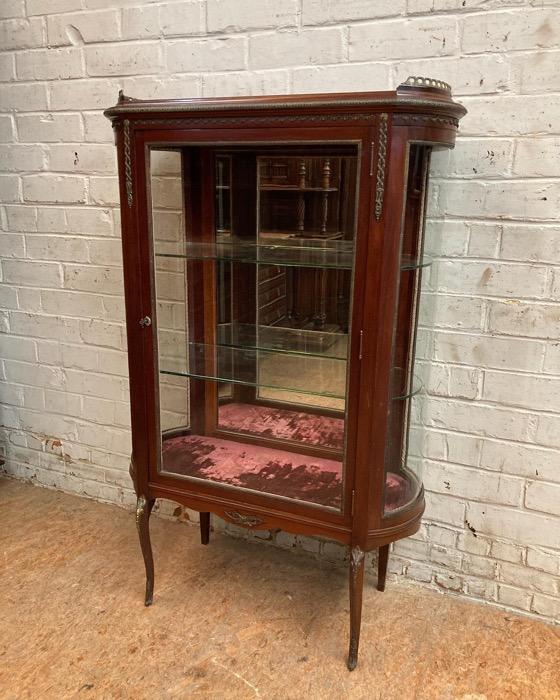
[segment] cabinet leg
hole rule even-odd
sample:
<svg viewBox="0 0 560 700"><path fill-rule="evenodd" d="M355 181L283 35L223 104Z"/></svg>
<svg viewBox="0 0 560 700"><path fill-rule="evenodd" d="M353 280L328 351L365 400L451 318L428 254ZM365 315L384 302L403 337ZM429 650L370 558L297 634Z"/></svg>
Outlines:
<svg viewBox="0 0 560 700"><path fill-rule="evenodd" d="M199 512L200 520L200 530L201 544L206 545L209 543L210 529L210 512Z"/></svg>
<svg viewBox="0 0 560 700"><path fill-rule="evenodd" d="M364 561L365 555L359 546L354 546L351 551L350 562L349 581L350 603L350 637L349 652L347 664L349 670L354 670L357 664L362 610L362 601L364 570Z"/></svg>
<svg viewBox="0 0 560 700"><path fill-rule="evenodd" d="M137 500L136 517L136 523L139 536L142 553L144 560L146 572L146 583L145 606L151 605L153 598L154 576L154 567L152 550L149 529L149 520L155 499L148 500L144 496L140 495Z"/></svg>
<svg viewBox="0 0 560 700"><path fill-rule="evenodd" d="M378 553L378 581L377 588L380 592L385 590L385 586L387 569L389 553L389 545L384 545L379 548Z"/></svg>

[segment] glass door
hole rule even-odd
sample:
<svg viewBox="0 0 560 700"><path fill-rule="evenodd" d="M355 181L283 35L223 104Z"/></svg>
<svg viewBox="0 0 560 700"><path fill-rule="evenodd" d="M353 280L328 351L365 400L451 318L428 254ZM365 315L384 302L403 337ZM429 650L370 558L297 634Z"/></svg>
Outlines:
<svg viewBox="0 0 560 700"><path fill-rule="evenodd" d="M201 480L340 510L343 500L347 413L348 359L357 203L357 146L344 144L314 145L239 146L192 146L166 150L150 149L149 178L157 315L156 324L159 371L159 416L162 439L160 472L174 477Z"/></svg>

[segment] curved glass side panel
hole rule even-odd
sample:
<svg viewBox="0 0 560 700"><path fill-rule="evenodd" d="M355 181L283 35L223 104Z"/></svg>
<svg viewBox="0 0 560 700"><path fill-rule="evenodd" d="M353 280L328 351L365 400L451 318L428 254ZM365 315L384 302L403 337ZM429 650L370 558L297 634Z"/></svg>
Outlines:
<svg viewBox="0 0 560 700"><path fill-rule="evenodd" d="M245 489L339 510L344 502L349 344L356 226L358 146L352 144L183 146L165 151L151 148L147 178L151 197L151 217L159 387L159 416L162 439L158 470L167 476Z"/></svg>
<svg viewBox="0 0 560 700"><path fill-rule="evenodd" d="M422 446L423 436L421 425L424 397L424 365L422 361L426 339L417 324L420 310L422 281L429 272L431 257L425 253L425 225L427 201L427 177L430 153L429 147L418 144L411 144L409 152L409 162L406 193L406 207L401 239L397 298L393 324L393 340L388 429L385 456L385 477L384 506L385 514L394 513L412 504L419 494L421 487Z"/></svg>

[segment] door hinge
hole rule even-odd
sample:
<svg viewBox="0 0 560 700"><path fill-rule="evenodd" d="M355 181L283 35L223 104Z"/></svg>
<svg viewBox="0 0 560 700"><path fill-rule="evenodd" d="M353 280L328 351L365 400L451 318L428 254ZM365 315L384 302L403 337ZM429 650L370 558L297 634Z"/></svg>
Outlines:
<svg viewBox="0 0 560 700"><path fill-rule="evenodd" d="M359 335L359 360L362 360L363 354L363 330L360 330Z"/></svg>
<svg viewBox="0 0 560 700"><path fill-rule="evenodd" d="M351 497L351 516L355 515L354 514L355 506L355 490L352 490Z"/></svg>
<svg viewBox="0 0 560 700"><path fill-rule="evenodd" d="M370 162L369 177L373 176L374 168L374 141L371 142L370 151Z"/></svg>

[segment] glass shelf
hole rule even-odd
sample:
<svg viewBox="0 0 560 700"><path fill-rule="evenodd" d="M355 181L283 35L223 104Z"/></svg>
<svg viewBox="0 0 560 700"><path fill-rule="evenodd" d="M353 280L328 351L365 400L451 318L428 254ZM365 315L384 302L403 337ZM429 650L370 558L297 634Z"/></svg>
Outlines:
<svg viewBox="0 0 560 700"><path fill-rule="evenodd" d="M279 241L285 241L290 242L293 240L308 240L312 241L316 244L320 241L322 242L332 240L342 239L344 235L342 231L328 231L322 232L318 230L311 229L307 229L302 231L297 231L292 230L288 231L276 230L260 230L259 235L260 245L266 244L270 240L275 244Z"/></svg>
<svg viewBox="0 0 560 700"><path fill-rule="evenodd" d="M412 258L409 256L402 256L401 261L401 271L405 271L410 270L428 267L432 265L433 261L431 257L427 255L423 255L420 259L416 258Z"/></svg>
<svg viewBox="0 0 560 700"><path fill-rule="evenodd" d="M293 192L321 192L325 193L338 191L338 187L329 187L325 188L321 187L311 187L313 186L300 187L297 185L281 185L267 184L265 185L260 185L259 189L262 191Z"/></svg>
<svg viewBox="0 0 560 700"><path fill-rule="evenodd" d="M187 357L160 356L161 374L187 377L287 391L293 391L303 394L336 398L345 398L346 357L301 351L288 347L288 338L284 337L284 348L267 348L226 344L212 345L187 343ZM421 377L414 375L410 390L392 397L392 401L401 401L419 394L424 388ZM237 336L245 342L255 341L254 326L245 326ZM339 333L341 342L332 352L346 352L345 336ZM290 329L278 329L267 327L268 331L290 331ZM229 335L223 331L219 335Z"/></svg>
<svg viewBox="0 0 560 700"><path fill-rule="evenodd" d="M267 239L267 243L249 243L240 238L219 242L194 242L172 243L167 245L159 244L156 250L156 257L184 258L194 260L238 261L248 263L273 264L297 267L313 267L343 269L352 269L354 247L352 241L310 239L312 238L289 238Z"/></svg>
<svg viewBox="0 0 560 700"><path fill-rule="evenodd" d="M413 375L412 383L408 391L399 395L395 396L391 399L395 401L404 400L410 398L419 394L424 390L424 385L422 380L419 376Z"/></svg>
<svg viewBox="0 0 560 700"><path fill-rule="evenodd" d="M291 354L328 358L343 361L347 360L348 340L348 335L341 332L333 332L311 329L290 328L278 326L243 324L218 324L218 341L220 346L244 349L265 350Z"/></svg>
<svg viewBox="0 0 560 700"><path fill-rule="evenodd" d="M334 358L258 349L188 343L185 357L160 356L160 370L163 374L218 381L270 389L278 389L311 395L341 399L345 399L346 387L346 361Z"/></svg>
<svg viewBox="0 0 560 700"><path fill-rule="evenodd" d="M301 238L294 235L290 236L280 235L276 238L267 233L266 243L249 242L240 238L215 242L184 241L179 243L173 242L162 242L157 245L156 258L181 258L195 260L235 261L245 263L280 265L290 267L312 267L351 270L355 246L352 241L321 238ZM432 258L425 256L420 259L403 256L401 260L401 270L404 271L427 267L432 264Z"/></svg>

